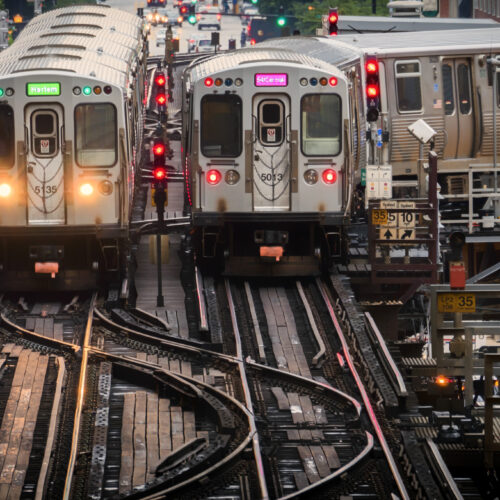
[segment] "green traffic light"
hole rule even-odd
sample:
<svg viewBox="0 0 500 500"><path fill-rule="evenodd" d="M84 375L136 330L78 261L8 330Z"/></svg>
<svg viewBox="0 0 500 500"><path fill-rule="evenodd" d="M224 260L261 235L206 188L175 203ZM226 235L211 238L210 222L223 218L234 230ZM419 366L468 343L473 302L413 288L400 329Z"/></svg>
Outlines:
<svg viewBox="0 0 500 500"><path fill-rule="evenodd" d="M286 24L286 19L284 17L281 17L277 18L277 25L281 27L285 26Z"/></svg>
<svg viewBox="0 0 500 500"><path fill-rule="evenodd" d="M257 4L258 2L258 0L251 0L252 5L253 4Z"/></svg>
<svg viewBox="0 0 500 500"><path fill-rule="evenodd" d="M190 15L188 19L188 22L191 24L195 24L196 22L196 16L194 15Z"/></svg>

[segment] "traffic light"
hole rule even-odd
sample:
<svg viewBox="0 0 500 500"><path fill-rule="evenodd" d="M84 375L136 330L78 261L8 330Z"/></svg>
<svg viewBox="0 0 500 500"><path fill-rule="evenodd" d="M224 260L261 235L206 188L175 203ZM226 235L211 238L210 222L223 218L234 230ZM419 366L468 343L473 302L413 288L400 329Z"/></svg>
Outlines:
<svg viewBox="0 0 500 500"><path fill-rule="evenodd" d="M191 4L189 7L189 11L188 22L193 25L195 24L197 20L196 15L195 8L195 4Z"/></svg>
<svg viewBox="0 0 500 500"><path fill-rule="evenodd" d="M258 0L251 0L251 3L254 4L254 5L258 3Z"/></svg>
<svg viewBox="0 0 500 500"><path fill-rule="evenodd" d="M377 120L379 116L380 98L379 65L376 56L367 56L365 62L365 70L366 74L365 87L367 110L366 118L368 122L373 122Z"/></svg>
<svg viewBox="0 0 500 500"><path fill-rule="evenodd" d="M329 8L328 21L328 29L329 35L336 36L338 33L338 25L337 25L339 17L338 14L338 8L334 7L336 8Z"/></svg>
<svg viewBox="0 0 500 500"><path fill-rule="evenodd" d="M155 99L158 106L161 110L165 106L167 101L166 92L166 82L167 82L165 74L162 72L157 71L155 75L154 81L156 89L156 95Z"/></svg>
<svg viewBox="0 0 500 500"><path fill-rule="evenodd" d="M188 7L185 5L180 5L179 12L180 10L180 14L185 15L188 13Z"/></svg>
<svg viewBox="0 0 500 500"><path fill-rule="evenodd" d="M153 164L155 169L160 167L165 169L165 160L166 148L164 142L160 139L154 139L153 148Z"/></svg>
<svg viewBox="0 0 500 500"><path fill-rule="evenodd" d="M279 14L276 22L279 27L284 27L286 24L286 18L284 14L284 8L285 7L281 6L279 8Z"/></svg>

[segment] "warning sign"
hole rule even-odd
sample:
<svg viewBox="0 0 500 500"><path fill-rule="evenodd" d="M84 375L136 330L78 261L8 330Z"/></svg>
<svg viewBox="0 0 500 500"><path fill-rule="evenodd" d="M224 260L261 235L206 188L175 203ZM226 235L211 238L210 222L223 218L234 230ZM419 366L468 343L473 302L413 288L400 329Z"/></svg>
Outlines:
<svg viewBox="0 0 500 500"><path fill-rule="evenodd" d="M268 128L267 131L267 142L276 142L276 129L274 128Z"/></svg>

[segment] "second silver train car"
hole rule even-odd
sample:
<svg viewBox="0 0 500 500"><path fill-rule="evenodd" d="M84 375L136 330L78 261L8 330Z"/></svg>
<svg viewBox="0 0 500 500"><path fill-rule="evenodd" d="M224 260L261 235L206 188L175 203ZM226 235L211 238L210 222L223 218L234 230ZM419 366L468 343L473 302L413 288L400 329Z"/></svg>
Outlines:
<svg viewBox="0 0 500 500"><path fill-rule="evenodd" d="M12 46L0 54L0 271L1 289L85 289L95 285L98 276L116 277L122 266L125 255L135 166L139 162L141 140L146 54L146 34L141 20L131 14L101 6L74 6L48 12L33 19L24 29Z"/></svg>
<svg viewBox="0 0 500 500"><path fill-rule="evenodd" d="M213 261L228 274L309 274L343 253L343 226L349 218L349 194L352 190L352 170L349 162L350 144L347 78L336 67L305 55L299 55L285 49L263 49L254 48L214 57L193 63L185 72L183 96L184 118L184 157L186 168L186 202L193 219L193 237L199 258L205 262Z"/></svg>

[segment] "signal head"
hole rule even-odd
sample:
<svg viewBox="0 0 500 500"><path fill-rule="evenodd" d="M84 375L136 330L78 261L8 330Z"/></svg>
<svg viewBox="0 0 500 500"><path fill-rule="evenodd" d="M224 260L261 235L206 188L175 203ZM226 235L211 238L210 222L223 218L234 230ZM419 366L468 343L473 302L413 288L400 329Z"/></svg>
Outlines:
<svg viewBox="0 0 500 500"><path fill-rule="evenodd" d="M161 156L165 154L165 145L162 143L164 142L158 142L154 144L153 148L153 152L155 156Z"/></svg>
<svg viewBox="0 0 500 500"><path fill-rule="evenodd" d="M167 173L165 168L161 167L158 167L153 170L153 175L154 179L158 181L165 180L167 176Z"/></svg>
<svg viewBox="0 0 500 500"><path fill-rule="evenodd" d="M164 86L166 83L166 79L164 75L165 74L160 73L156 75L155 81L156 85L160 86Z"/></svg>
<svg viewBox="0 0 500 500"><path fill-rule="evenodd" d="M167 98L165 94L161 93L157 95L155 99L158 105L162 106L166 104Z"/></svg>

